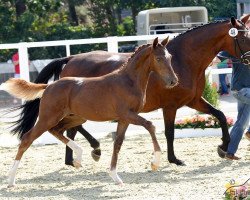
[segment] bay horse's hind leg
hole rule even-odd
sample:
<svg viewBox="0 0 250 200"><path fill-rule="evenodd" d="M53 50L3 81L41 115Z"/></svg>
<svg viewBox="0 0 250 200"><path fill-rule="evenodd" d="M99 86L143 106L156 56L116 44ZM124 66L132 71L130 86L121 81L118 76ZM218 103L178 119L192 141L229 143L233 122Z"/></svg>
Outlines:
<svg viewBox="0 0 250 200"><path fill-rule="evenodd" d="M222 158L224 158L226 154L228 146L230 141L230 137L227 124L227 120L223 112L217 109L210 104L202 97L197 101L191 103L186 106L188 106L199 111L207 114L211 114L216 117L219 121L222 131L222 144L218 146L217 151L218 155Z"/></svg>
<svg viewBox="0 0 250 200"><path fill-rule="evenodd" d="M87 140L90 144L92 148L94 148L91 153L92 158L96 161L99 161L101 154L100 143L89 133L81 126L83 125L79 125L79 126L74 127L67 130L67 137L71 139L72 140L74 140L75 136L77 133L78 130ZM65 164L67 165L71 165L73 166L72 162L73 160L73 153L71 149L67 146L66 147Z"/></svg>

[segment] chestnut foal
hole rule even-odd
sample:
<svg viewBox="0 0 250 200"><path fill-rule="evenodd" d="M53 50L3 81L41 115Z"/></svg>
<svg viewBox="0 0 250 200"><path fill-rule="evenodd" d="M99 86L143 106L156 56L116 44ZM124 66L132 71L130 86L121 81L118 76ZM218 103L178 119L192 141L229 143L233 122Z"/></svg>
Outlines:
<svg viewBox="0 0 250 200"><path fill-rule="evenodd" d="M116 169L118 154L124 139L125 132L129 124L141 125L149 131L153 142L154 152L154 158L151 164L152 169L156 170L159 166L161 150L156 138L155 129L151 122L138 115L145 103L145 94L150 72L154 71L161 77L165 85L170 88L177 84L178 79L173 70L171 64L171 56L166 49L168 38L164 40L160 45L157 37L152 44L142 46L131 56L123 67L109 74L100 77L92 78L77 78L73 77L63 78L51 84L36 84L20 79L11 79L2 85L2 88L14 96L28 100L32 100L37 98L41 98L38 123L22 137L22 139L13 166L10 171L9 176L9 186L15 185L15 177L17 169L24 152L28 149L32 142L47 130L73 150L76 154L76 158L73 165L77 168L81 166L82 156L82 149L73 141L63 136L63 132L72 127L82 124L88 120L97 121L101 121L118 120L116 140L115 138L111 164L110 169L110 175L115 182L119 184L123 183L121 179L117 174Z"/></svg>

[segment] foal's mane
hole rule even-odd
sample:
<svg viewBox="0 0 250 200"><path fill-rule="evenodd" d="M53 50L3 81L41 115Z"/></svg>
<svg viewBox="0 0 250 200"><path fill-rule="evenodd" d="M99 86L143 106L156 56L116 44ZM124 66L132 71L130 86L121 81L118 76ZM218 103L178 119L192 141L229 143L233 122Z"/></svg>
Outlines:
<svg viewBox="0 0 250 200"><path fill-rule="evenodd" d="M136 54L142 50L152 45L153 44L145 44L141 45L138 47L136 49L132 54L127 60L125 63L123 63L119 70L123 69L128 63L135 55Z"/></svg>

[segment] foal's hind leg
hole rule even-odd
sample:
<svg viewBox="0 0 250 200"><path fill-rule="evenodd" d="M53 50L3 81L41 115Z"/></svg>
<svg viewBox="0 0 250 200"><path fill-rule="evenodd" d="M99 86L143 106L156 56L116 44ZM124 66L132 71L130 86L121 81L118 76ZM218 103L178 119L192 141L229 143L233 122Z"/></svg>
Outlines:
<svg viewBox="0 0 250 200"><path fill-rule="evenodd" d="M96 161L99 161L101 154L100 144L99 141L98 141L88 132L82 127L84 126L79 125L81 126L77 126L77 130L85 137L90 144L92 148L94 148L94 150L92 150L91 154L92 158Z"/></svg>
<svg viewBox="0 0 250 200"><path fill-rule="evenodd" d="M62 135L64 131L68 129L77 126L75 125L83 124L86 120L83 119L73 115L69 115L61 120L57 125L49 130L49 132L53 134L56 137L61 140L61 139L66 138ZM81 166L82 156L82 149L72 140L70 140L66 139L69 140L65 144L76 153L77 156L75 160L72 158L71 163L71 165L77 168L78 168ZM71 152L71 157L72 157L72 153Z"/></svg>
<svg viewBox="0 0 250 200"><path fill-rule="evenodd" d="M90 134L81 126L83 125L79 125L79 126L74 127L67 130L67 137L71 139L72 140L74 140L75 136L78 130L86 139L87 139L91 146L92 147L94 148L91 153L92 158L96 161L99 161L101 154L100 143ZM67 146L66 147L65 164L68 165L72 165L73 167L72 161L73 163L73 153L71 149Z"/></svg>
<svg viewBox="0 0 250 200"><path fill-rule="evenodd" d="M15 185L15 176L21 159L24 153L30 146L35 139L36 139L46 131L46 125L40 123L40 121L38 121L36 125L30 130L26 133L24 135L21 140L21 142L18 149L17 155L16 155L14 163L9 173L8 187L11 187Z"/></svg>

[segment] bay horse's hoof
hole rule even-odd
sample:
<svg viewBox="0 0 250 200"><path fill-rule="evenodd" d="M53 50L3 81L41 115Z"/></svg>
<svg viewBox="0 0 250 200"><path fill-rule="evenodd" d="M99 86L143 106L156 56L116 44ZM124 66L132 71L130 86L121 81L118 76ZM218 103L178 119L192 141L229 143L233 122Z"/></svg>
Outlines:
<svg viewBox="0 0 250 200"><path fill-rule="evenodd" d="M81 163L78 162L74 160L73 162L73 166L77 169L80 169L78 168L82 167Z"/></svg>
<svg viewBox="0 0 250 200"><path fill-rule="evenodd" d="M217 148L217 152L219 156L219 157L224 158L225 158L225 157L227 153L227 152L222 149L221 146L218 146Z"/></svg>
<svg viewBox="0 0 250 200"><path fill-rule="evenodd" d="M152 161L151 163L151 167L152 171L157 171L159 168L159 166L155 165Z"/></svg>
<svg viewBox="0 0 250 200"><path fill-rule="evenodd" d="M177 159L173 160L169 160L170 163L173 163L179 166L186 166L186 163L185 165L184 161Z"/></svg>
<svg viewBox="0 0 250 200"><path fill-rule="evenodd" d="M73 161L65 161L65 165L72 166L74 167Z"/></svg>
<svg viewBox="0 0 250 200"><path fill-rule="evenodd" d="M14 188L16 186L12 185L8 185L7 188Z"/></svg>
<svg viewBox="0 0 250 200"><path fill-rule="evenodd" d="M99 149L94 149L93 151L92 149L91 155L94 160L94 161L98 162L100 159L101 154L101 150Z"/></svg>

